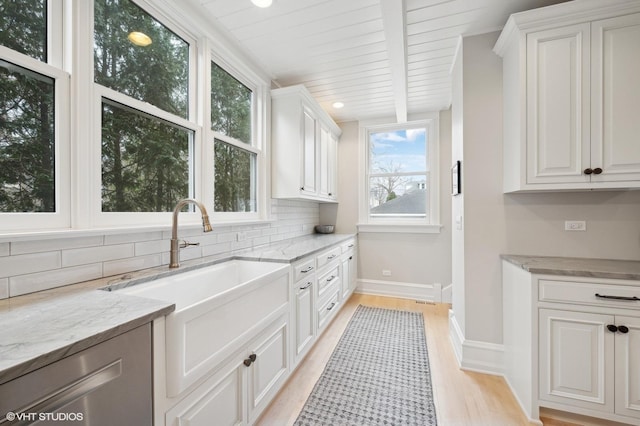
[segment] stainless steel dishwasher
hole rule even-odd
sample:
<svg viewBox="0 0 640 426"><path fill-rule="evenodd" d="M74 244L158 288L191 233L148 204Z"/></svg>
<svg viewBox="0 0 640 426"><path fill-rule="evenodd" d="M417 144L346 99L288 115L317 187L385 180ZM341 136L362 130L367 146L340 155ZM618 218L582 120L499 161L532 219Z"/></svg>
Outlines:
<svg viewBox="0 0 640 426"><path fill-rule="evenodd" d="M147 324L22 376L0 385L0 425L66 425L109 426L113 425L132 426L152 425L152 362L151 325Z"/></svg>

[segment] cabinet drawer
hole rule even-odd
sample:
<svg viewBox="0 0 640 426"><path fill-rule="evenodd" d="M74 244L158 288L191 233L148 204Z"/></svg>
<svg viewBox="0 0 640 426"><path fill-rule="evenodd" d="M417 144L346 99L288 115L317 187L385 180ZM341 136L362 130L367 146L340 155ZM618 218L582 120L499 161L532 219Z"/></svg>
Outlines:
<svg viewBox="0 0 640 426"><path fill-rule="evenodd" d="M326 265L335 259L342 253L342 249L338 246L331 249L322 253L316 257L317 267L319 269Z"/></svg>
<svg viewBox="0 0 640 426"><path fill-rule="evenodd" d="M627 308L635 309L640 308L640 286L633 286L573 281L561 281L541 279L539 282L539 300L549 302L559 302L603 306Z"/></svg>
<svg viewBox="0 0 640 426"><path fill-rule="evenodd" d="M355 240L351 239L341 245L341 250L343 254L348 252L354 249L355 245Z"/></svg>
<svg viewBox="0 0 640 426"><path fill-rule="evenodd" d="M294 266L294 281L297 282L302 279L309 276L314 272L315 268L315 259L312 258L302 262Z"/></svg>
<svg viewBox="0 0 640 426"><path fill-rule="evenodd" d="M339 288L335 288L334 292L328 299L318 310L318 329L319 331L323 329L338 311ZM333 289L335 287L330 287Z"/></svg>
<svg viewBox="0 0 640 426"><path fill-rule="evenodd" d="M327 290L335 283L339 282L340 277L339 274L339 267L337 266L332 269L318 278L318 297L323 297Z"/></svg>

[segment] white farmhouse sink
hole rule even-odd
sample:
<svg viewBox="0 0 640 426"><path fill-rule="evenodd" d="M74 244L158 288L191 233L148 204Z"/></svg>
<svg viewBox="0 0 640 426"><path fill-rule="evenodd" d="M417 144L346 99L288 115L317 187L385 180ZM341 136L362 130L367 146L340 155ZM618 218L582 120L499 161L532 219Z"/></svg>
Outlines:
<svg viewBox="0 0 640 426"><path fill-rule="evenodd" d="M227 357L242 348L242 343L264 324L286 311L289 305L289 265L279 263L233 260L215 265L181 273L117 290L122 293L176 303L176 309L165 318L165 337L167 396L172 397L178 395L215 367Z"/></svg>

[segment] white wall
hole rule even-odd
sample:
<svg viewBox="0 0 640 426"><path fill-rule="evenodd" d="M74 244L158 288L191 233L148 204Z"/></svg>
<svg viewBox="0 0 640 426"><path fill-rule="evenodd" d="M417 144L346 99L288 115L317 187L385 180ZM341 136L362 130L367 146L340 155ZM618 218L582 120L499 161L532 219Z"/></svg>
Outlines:
<svg viewBox="0 0 640 426"><path fill-rule="evenodd" d="M507 195L502 193L502 70L501 59L491 51L499 34L492 33L464 38L462 54L462 82L456 81L454 72L453 139L454 151L463 154L463 197L464 233L453 237L454 268L463 270L463 280L455 279L461 271L454 271L453 309L467 340L502 344L502 311L500 254L549 255L640 260L640 191L517 194ZM587 220L587 232L564 232L564 220ZM456 131L461 101L463 114L462 132ZM464 306L457 305L456 295L462 291ZM464 252L462 266L457 255L461 248ZM465 97L455 96L461 85ZM454 199L453 216L458 208ZM460 235L464 243L462 249L459 239Z"/></svg>
<svg viewBox="0 0 640 426"><path fill-rule="evenodd" d="M442 111L440 115L440 216L443 227L439 234L367 233L359 233L358 279L384 281L392 285L396 283L405 283L423 285L438 283L445 287L451 284L451 215L450 194L451 140L451 111ZM358 154L359 135L358 122L338 123L343 131L339 144L339 182L338 205L320 205L320 219L322 223L336 223L336 232L355 232L358 219ZM391 276L382 276L382 269L391 270Z"/></svg>

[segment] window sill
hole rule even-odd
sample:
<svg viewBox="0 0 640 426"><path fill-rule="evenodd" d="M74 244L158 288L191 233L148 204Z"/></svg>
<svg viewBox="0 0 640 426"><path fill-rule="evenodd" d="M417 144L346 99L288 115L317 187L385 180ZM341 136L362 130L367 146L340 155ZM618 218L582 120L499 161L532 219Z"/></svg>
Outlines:
<svg viewBox="0 0 640 426"><path fill-rule="evenodd" d="M358 233L402 233L425 234L439 234L441 231L442 225L438 224L420 225L412 224L357 224Z"/></svg>

